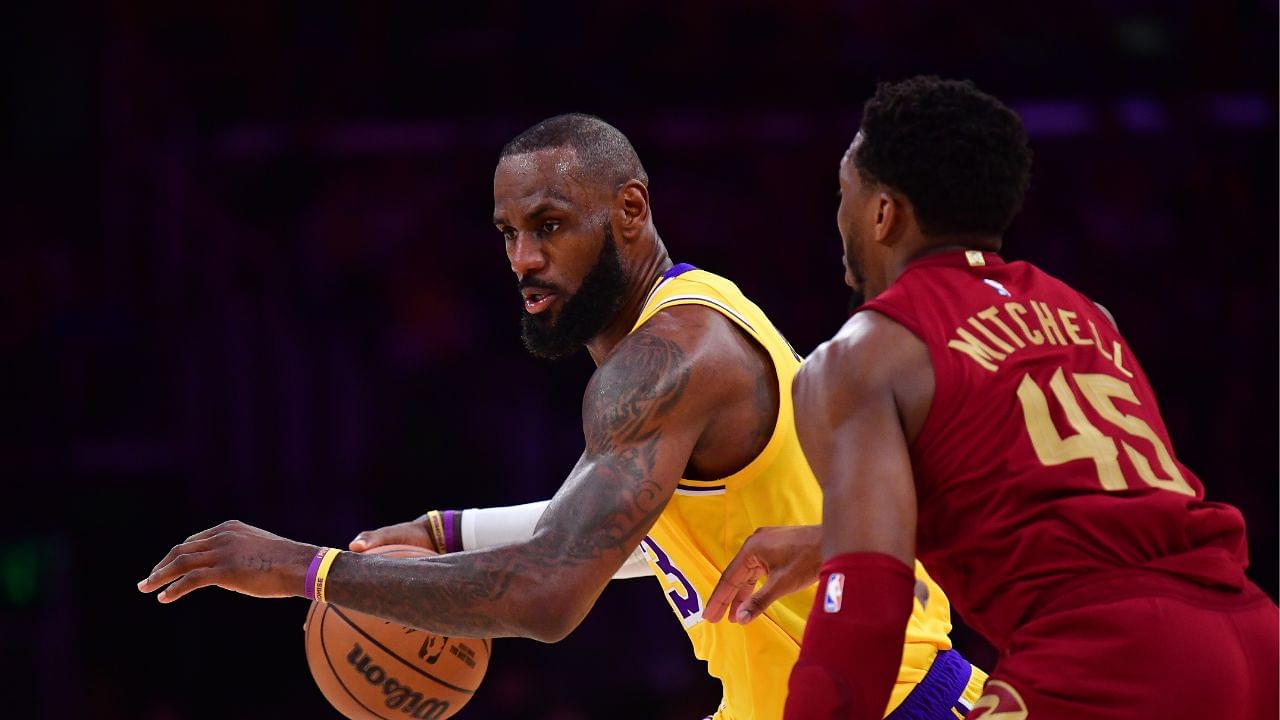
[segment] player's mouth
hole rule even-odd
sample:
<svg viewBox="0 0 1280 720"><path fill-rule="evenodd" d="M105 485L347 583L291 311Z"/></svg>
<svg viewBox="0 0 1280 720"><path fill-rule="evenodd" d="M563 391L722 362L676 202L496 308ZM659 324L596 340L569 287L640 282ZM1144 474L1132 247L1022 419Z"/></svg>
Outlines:
<svg viewBox="0 0 1280 720"><path fill-rule="evenodd" d="M525 310L531 314L537 314L549 308L552 303L557 296L556 292L538 288L530 288L522 291Z"/></svg>

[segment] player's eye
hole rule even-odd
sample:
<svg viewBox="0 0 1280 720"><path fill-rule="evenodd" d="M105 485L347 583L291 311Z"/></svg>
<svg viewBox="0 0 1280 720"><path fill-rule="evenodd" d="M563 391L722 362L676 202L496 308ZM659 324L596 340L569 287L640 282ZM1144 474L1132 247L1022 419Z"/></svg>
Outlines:
<svg viewBox="0 0 1280 720"><path fill-rule="evenodd" d="M505 241L509 242L514 241L516 234L515 229L510 227L499 227L498 229L501 233Z"/></svg>
<svg viewBox="0 0 1280 720"><path fill-rule="evenodd" d="M549 234L555 232L561 224L557 221L545 221L541 227L541 231L545 234Z"/></svg>

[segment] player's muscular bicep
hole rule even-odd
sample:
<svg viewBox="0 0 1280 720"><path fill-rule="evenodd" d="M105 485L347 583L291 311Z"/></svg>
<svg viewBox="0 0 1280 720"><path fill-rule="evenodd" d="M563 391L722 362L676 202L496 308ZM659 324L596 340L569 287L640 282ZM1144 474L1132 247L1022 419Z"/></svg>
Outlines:
<svg viewBox="0 0 1280 720"><path fill-rule="evenodd" d="M914 553L915 497L909 454L895 384L900 384L904 360L887 341L900 340L865 318L850 323L833 341L823 345L805 364L793 384L799 440L824 492L824 557L851 552L883 552L911 564Z"/></svg>
<svg viewBox="0 0 1280 720"><path fill-rule="evenodd" d="M678 327L646 326L627 338L592 378L582 405L586 451L544 515L534 535L563 535L565 556L574 561L601 561L593 574L602 582L626 560L665 507L705 423L706 389L700 381L706 375L696 364L702 352L696 335L682 339Z"/></svg>

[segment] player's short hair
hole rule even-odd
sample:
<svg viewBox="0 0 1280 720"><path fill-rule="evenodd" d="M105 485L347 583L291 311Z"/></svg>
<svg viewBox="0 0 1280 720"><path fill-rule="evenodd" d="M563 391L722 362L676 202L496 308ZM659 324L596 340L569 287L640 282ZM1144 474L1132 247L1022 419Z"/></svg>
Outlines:
<svg viewBox="0 0 1280 720"><path fill-rule="evenodd" d="M919 76L895 83L881 83L864 107L861 127L862 139L852 160L863 177L898 190L910 199L922 231L929 235L956 234L1003 234L1021 207L1029 182L1032 156L1024 127L1016 113L993 97L980 91L969 80L947 80L934 76Z"/></svg>
<svg viewBox="0 0 1280 720"><path fill-rule="evenodd" d="M591 179L609 183L615 189L633 178L648 186L648 176L633 146L623 133L597 116L578 113L569 113L548 118L523 131L502 148L499 159L541 150L570 147L575 150L583 173Z"/></svg>

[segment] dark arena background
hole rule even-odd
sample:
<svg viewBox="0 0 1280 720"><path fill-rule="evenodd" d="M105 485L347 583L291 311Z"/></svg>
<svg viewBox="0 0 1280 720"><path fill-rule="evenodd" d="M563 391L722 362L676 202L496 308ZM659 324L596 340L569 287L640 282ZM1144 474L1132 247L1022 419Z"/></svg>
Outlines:
<svg viewBox="0 0 1280 720"><path fill-rule="evenodd" d="M412 518L430 508L506 504L550 497L581 451L580 396L591 366L585 354L554 365L526 356L518 337L519 300L498 233L490 226L492 173L501 144L534 121L566 110L598 113L630 136L650 172L655 223L675 258L727 275L755 299L803 354L834 332L848 311L835 222L837 165L876 81L926 72L971 79L1021 112L1037 155L1027 205L1007 236L1005 257L1036 262L1111 308L1153 380L1179 456L1205 480L1209 498L1237 504L1248 517L1253 579L1277 595L1277 2L1215 0L1017 3L832 1L644 4L485 2L374 4L105 2L7 7L5 135L0 254L0 459L0 673L5 717L173 720L333 717L303 662L303 600L260 601L210 589L167 607L134 589L154 562L185 535L233 517L306 542L343 546L359 530ZM581 627L560 645L499 639L487 681L461 718L702 718L720 697L650 579L614 583ZM972 659L991 665L990 650L962 627L955 641Z"/></svg>

